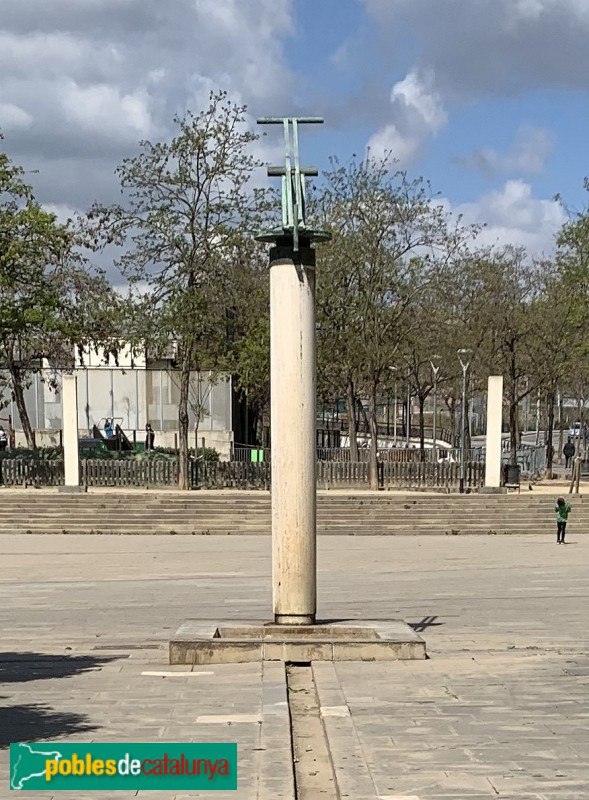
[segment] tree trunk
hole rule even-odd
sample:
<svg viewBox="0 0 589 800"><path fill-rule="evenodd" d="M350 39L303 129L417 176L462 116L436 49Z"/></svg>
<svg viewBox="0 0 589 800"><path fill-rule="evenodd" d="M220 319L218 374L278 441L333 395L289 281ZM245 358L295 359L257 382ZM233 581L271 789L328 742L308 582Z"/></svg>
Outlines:
<svg viewBox="0 0 589 800"><path fill-rule="evenodd" d="M378 382L373 379L371 386L369 401L369 414L370 440L370 468L369 472L370 486L370 490L378 490L378 433L377 410L377 396Z"/></svg>
<svg viewBox="0 0 589 800"><path fill-rule="evenodd" d="M548 396L548 421L546 439L546 460L547 464L546 469L548 479L552 478L553 459L554 451L553 443L554 421L554 403L555 399L553 389Z"/></svg>
<svg viewBox="0 0 589 800"><path fill-rule="evenodd" d="M181 491L189 489L188 470L188 436L189 418L188 409L191 367L190 350L186 349L183 355L181 367L180 394L178 409L179 435L179 468L178 487Z"/></svg>
<svg viewBox="0 0 589 800"><path fill-rule="evenodd" d="M425 430L424 413L425 397L420 394L418 395L419 411L419 428L420 450L420 461L425 461Z"/></svg>
<svg viewBox="0 0 589 800"><path fill-rule="evenodd" d="M355 406L356 401L353 382L350 378L347 383L346 392L346 399L348 422L349 443L350 451L350 461L355 462L359 461L357 434L357 430Z"/></svg>
<svg viewBox="0 0 589 800"><path fill-rule="evenodd" d="M26 440L28 448L34 449L36 446L35 433L31 425L24 397L24 389L22 383L22 376L19 367L13 362L11 358L7 358L6 364L10 374L14 398L21 422L22 427Z"/></svg>
<svg viewBox="0 0 589 800"><path fill-rule="evenodd" d="M370 432L370 421L365 409L364 405L358 397L356 403L357 408L359 413L358 416L358 420L362 418L364 430L368 435Z"/></svg>

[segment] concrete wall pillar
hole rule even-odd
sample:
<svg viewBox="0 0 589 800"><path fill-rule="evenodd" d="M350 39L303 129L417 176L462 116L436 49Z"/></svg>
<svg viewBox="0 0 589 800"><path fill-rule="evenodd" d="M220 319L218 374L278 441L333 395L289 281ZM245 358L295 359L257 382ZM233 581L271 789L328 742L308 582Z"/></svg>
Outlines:
<svg viewBox="0 0 589 800"><path fill-rule="evenodd" d="M275 622L279 624L313 624L316 612L316 418L315 337L315 252L309 245L294 253L292 245L280 243L270 251L271 367L272 546L273 550L273 602Z"/></svg>
<svg viewBox="0 0 589 800"><path fill-rule="evenodd" d="M488 381L487 411L486 449L485 466L485 487L501 487L501 444L503 401L503 376L489 376Z"/></svg>
<svg viewBox="0 0 589 800"><path fill-rule="evenodd" d="M79 460L78 427L77 379L75 375L63 374L62 379L63 434L64 463L66 487L79 487Z"/></svg>

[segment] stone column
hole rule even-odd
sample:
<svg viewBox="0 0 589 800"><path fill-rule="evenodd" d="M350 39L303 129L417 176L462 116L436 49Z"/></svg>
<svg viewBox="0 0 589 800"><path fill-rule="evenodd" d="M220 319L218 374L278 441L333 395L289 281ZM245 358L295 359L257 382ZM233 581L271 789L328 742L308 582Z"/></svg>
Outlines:
<svg viewBox="0 0 589 800"><path fill-rule="evenodd" d="M65 488L79 490L79 459L77 377L73 375L63 374L62 379L62 419L65 478Z"/></svg>
<svg viewBox="0 0 589 800"><path fill-rule="evenodd" d="M488 381L487 417L485 472L485 487L492 488L497 488L501 486L501 444L503 397L503 376L489 376Z"/></svg>
<svg viewBox="0 0 589 800"><path fill-rule="evenodd" d="M274 618L277 624L314 624L316 611L316 432L315 327L315 252L303 239L299 251L293 252L292 241L286 238L270 251L271 369L271 414L273 597Z"/></svg>

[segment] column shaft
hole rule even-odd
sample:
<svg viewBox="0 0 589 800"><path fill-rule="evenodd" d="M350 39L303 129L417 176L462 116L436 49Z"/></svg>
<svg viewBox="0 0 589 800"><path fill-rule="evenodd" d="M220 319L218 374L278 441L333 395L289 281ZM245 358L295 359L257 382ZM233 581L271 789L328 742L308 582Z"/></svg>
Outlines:
<svg viewBox="0 0 589 800"><path fill-rule="evenodd" d="M62 378L62 420L65 478L65 486L79 486L79 459L78 426L77 378L77 376L64 374Z"/></svg>
<svg viewBox="0 0 589 800"><path fill-rule="evenodd" d="M485 487L501 487L501 444L503 397L503 376L489 376L488 381L487 411L486 449L485 458Z"/></svg>
<svg viewBox="0 0 589 800"><path fill-rule="evenodd" d="M316 424L315 337L315 251L307 246L294 254L292 247L276 246L270 253L271 325L271 424L273 579L273 602L275 622L283 624L311 624L315 622L316 604Z"/></svg>

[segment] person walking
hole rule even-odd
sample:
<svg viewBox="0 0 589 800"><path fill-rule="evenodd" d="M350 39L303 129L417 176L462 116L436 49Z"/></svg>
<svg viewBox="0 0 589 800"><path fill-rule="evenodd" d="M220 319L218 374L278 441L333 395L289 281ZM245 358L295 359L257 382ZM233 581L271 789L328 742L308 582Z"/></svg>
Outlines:
<svg viewBox="0 0 589 800"><path fill-rule="evenodd" d="M565 469L568 469L575 454L575 446L572 441L571 437L569 437L563 449L563 453L565 457Z"/></svg>
<svg viewBox="0 0 589 800"><path fill-rule="evenodd" d="M146 423L146 431L145 450L153 450L154 448L155 433L150 423Z"/></svg>
<svg viewBox="0 0 589 800"><path fill-rule="evenodd" d="M557 523L557 544L565 544L565 534L568 517L571 511L571 504L565 501L563 497L559 497L556 502L555 508Z"/></svg>

